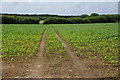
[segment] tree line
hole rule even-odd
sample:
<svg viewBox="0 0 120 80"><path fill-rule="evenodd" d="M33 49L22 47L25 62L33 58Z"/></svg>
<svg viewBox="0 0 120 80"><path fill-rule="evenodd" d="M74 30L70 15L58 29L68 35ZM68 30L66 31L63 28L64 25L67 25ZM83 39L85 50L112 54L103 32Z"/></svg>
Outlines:
<svg viewBox="0 0 120 80"><path fill-rule="evenodd" d="M18 16L14 16L2 15L2 24L39 24L39 19L30 17L24 17Z"/></svg>
<svg viewBox="0 0 120 80"><path fill-rule="evenodd" d="M103 15L89 16L89 17L86 15L84 15L83 18L79 17L65 18L54 18L56 17L52 18L49 18L45 19L44 24L75 24L88 23L114 23L120 21L120 15Z"/></svg>
<svg viewBox="0 0 120 80"><path fill-rule="evenodd" d="M74 24L89 23L111 23L120 21L120 15L100 15L96 13L92 13L91 15L83 14L79 16L67 16L51 15L46 15L48 14L44 15L29 15L25 14L27 15L12 14L3 14L2 17L2 24L39 24L40 20L44 20L44 23L42 24Z"/></svg>

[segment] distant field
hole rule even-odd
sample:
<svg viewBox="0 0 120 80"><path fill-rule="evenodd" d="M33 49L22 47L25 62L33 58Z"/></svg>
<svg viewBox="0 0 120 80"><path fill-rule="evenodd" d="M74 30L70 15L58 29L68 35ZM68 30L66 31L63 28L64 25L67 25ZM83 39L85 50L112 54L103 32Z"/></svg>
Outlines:
<svg viewBox="0 0 120 80"><path fill-rule="evenodd" d="M101 57L106 61L112 63L117 63L118 49L118 28L117 23L108 23L106 24L102 23L104 24L54 24L48 25L32 24L3 24L2 41L2 53L4 58L11 57L9 58L13 59L18 56L18 57L28 55L32 55L37 54L41 37L43 32L44 32L45 28L47 28L46 43L45 54L49 55L47 54L57 53L56 56L61 57L59 56L63 57L65 53L65 49L64 48L57 38L55 36L53 32L52 33L52 29L56 29L55 30L65 42L71 46L72 50L74 50L78 56L83 56L87 58L92 58ZM59 53L64 53L59 55L58 55Z"/></svg>
<svg viewBox="0 0 120 80"><path fill-rule="evenodd" d="M44 20L40 20L40 22L38 23L43 24L44 22Z"/></svg>

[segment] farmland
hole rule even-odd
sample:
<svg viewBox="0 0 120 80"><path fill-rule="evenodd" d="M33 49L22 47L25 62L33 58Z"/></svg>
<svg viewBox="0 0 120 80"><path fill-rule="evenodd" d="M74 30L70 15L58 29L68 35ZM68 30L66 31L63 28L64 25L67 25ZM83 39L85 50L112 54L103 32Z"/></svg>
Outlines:
<svg viewBox="0 0 120 80"><path fill-rule="evenodd" d="M52 27L49 26L47 29L48 30L46 36L46 44L45 51L44 55L49 56L51 56L63 58L66 56L64 56L66 52L66 51L63 45L62 44L56 37L52 30Z"/></svg>
<svg viewBox="0 0 120 80"><path fill-rule="evenodd" d="M38 49L39 44L40 40L41 37L43 32L45 29L45 27L41 27L38 25L28 25L24 24L26 25L16 24L17 25L11 24L5 24L3 25L2 38L2 51L3 57L8 58L12 59L11 60L15 58L15 57L19 58L18 57L20 58L23 57L27 55L32 56L30 55L35 55Z"/></svg>
<svg viewBox="0 0 120 80"><path fill-rule="evenodd" d="M83 25L85 24L78 25L80 24L76 25L65 25L67 26L61 25L53 25L56 30L65 41L72 46L72 49L77 52L75 53L79 56L84 56L89 58L94 57L96 57L99 53L104 60L109 62L112 63L117 63L118 61L118 57L117 59L118 53L118 25L117 23L115 24L89 24Z"/></svg>
<svg viewBox="0 0 120 80"><path fill-rule="evenodd" d="M20 60L25 59L29 62L29 56L34 58L31 59L35 59L28 64L32 65L32 67L28 66L38 71L42 69L44 74L44 75L48 74L53 77L55 74L54 78L55 77L59 75L66 77L62 75L64 75L72 77L79 77L88 75L88 73L90 77L92 74L91 69L87 71L87 67L85 66L84 68L84 61L81 59L87 59L86 61L88 62L94 59L96 59L95 60L91 62L96 62L98 59L99 61L94 65L98 64L97 66L101 66L101 64L103 68L94 67L96 70L93 72L98 71L95 73L100 73L100 75L96 75L99 77L104 76L110 76L112 73L112 76L116 76L117 72L114 72L118 69L111 69L111 68L107 71L106 72L106 66L104 69L104 64L102 63L113 65L117 65L118 61L118 36L119 38L118 31L118 24L116 23L100 23L98 24L51 24L47 25L43 24L31 24L3 24L2 31L2 50L3 60L5 59L6 61L10 59L12 61L18 59ZM45 46L41 47L40 49L40 45L43 40ZM42 65L42 68L38 69L37 65ZM46 39L42 40L43 36L43 32ZM43 55L43 58L40 58L39 55ZM42 53L38 53L42 51L40 50L45 51ZM92 63L87 64L86 62L86 65L90 64L94 66ZM15 73L12 70L11 73ZM25 66L27 64L24 64L24 68ZM33 71L33 73L35 73L36 74L37 73ZM85 74L81 73L85 72ZM81 63L80 64L80 65L77 64ZM78 74L83 74L81 75Z"/></svg>

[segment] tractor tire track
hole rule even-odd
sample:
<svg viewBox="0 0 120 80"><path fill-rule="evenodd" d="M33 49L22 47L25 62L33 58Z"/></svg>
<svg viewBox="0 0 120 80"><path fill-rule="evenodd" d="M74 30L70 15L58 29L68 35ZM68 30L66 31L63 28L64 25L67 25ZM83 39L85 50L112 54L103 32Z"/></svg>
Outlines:
<svg viewBox="0 0 120 80"><path fill-rule="evenodd" d="M47 30L46 29L43 33L40 43L39 50L36 58L33 64L33 68L32 66L30 72L31 70L31 74L26 77L29 78L42 78L43 77L43 73L44 67L43 68L44 64L44 59L42 54L43 54L45 50L44 51L45 45L45 39Z"/></svg>
<svg viewBox="0 0 120 80"><path fill-rule="evenodd" d="M58 39L60 40L67 51L68 56L69 55L71 62L72 60L73 66L73 67L79 71L79 76L82 78L95 78L96 77L94 73L93 75L93 72L89 72L91 71L87 68L86 69L86 65L85 67L82 61L80 61L80 60L75 53L75 52L70 49L69 45L66 44L66 43L59 35L55 30L54 28L53 31Z"/></svg>

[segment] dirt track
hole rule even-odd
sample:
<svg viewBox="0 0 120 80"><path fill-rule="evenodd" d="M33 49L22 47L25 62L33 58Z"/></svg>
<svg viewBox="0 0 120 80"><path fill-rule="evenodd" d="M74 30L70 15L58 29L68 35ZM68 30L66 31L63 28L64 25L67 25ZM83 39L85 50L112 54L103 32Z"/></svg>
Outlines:
<svg viewBox="0 0 120 80"><path fill-rule="evenodd" d="M53 28L53 31L58 39L62 42L63 46L66 48L67 52L68 56L69 54L70 59L73 64L73 66L71 66L78 70L79 74L78 76L80 77L89 78L94 78L95 76L91 71L90 73L89 68L86 68L82 61L81 62L77 56L76 56L74 51L72 51L69 47L62 39L55 31Z"/></svg>
<svg viewBox="0 0 120 80"><path fill-rule="evenodd" d="M40 50L39 50L37 55L25 62L20 63L16 62L4 62L3 60L3 77L18 77L35 78L90 78L107 77L113 77L117 76L117 68L104 63L99 57L96 59L89 60L87 59L79 59L75 54L65 42L53 29L53 31L58 39L60 40L67 51L68 57L69 58L65 60L52 58L50 59L43 57L42 53L44 53L45 43L45 39L47 31L46 29L45 32L44 31L40 44Z"/></svg>
<svg viewBox="0 0 120 80"><path fill-rule="evenodd" d="M36 58L34 63L33 64L33 65L30 70L31 72L31 74L26 77L34 78L38 78L36 77L40 78L44 75L41 74L43 74L44 66L43 67L44 61L44 59L42 55L44 53L45 43L45 38L47 30L45 30L42 37L40 44L39 50Z"/></svg>
<svg viewBox="0 0 120 80"><path fill-rule="evenodd" d="M64 77L79 77L83 78L81 77L88 78L93 78L96 76L94 75L93 74L93 73L89 71L90 70L83 65L83 64L75 54L67 45L54 30L53 31L58 39L62 42L63 46L66 48L67 52L68 56L69 54L69 59L68 61L64 61L64 63L62 63L62 60L58 59L56 60L52 59L48 60L44 57L43 57L42 53L44 53L45 43L46 30L44 33L40 44L40 49L36 58L35 63L33 63L34 66L29 70L32 71L30 75L29 75L25 77L34 78L43 78L44 76L44 78L48 77L46 78L59 77L57 78ZM66 66L63 65L67 64L66 65Z"/></svg>

